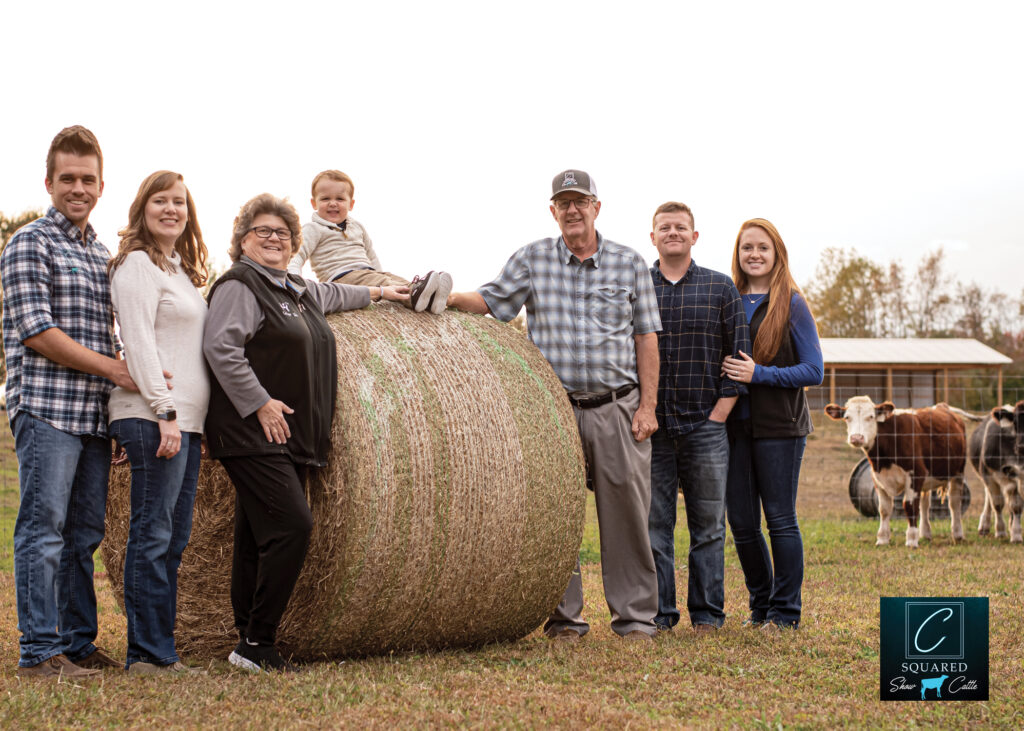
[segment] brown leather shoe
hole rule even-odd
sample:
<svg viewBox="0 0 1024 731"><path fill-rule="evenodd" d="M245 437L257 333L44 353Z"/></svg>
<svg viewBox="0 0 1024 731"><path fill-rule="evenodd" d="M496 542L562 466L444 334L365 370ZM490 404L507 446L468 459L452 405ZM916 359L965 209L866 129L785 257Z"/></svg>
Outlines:
<svg viewBox="0 0 1024 731"><path fill-rule="evenodd" d="M552 641L561 642L567 642L571 643L580 641L581 635L577 631L567 628L548 636Z"/></svg>
<svg viewBox="0 0 1024 731"><path fill-rule="evenodd" d="M101 649L96 648L93 652L85 656L74 663L79 667L84 668L101 670L110 668L115 669L123 669L123 664L113 659Z"/></svg>
<svg viewBox="0 0 1024 731"><path fill-rule="evenodd" d="M84 668L72 663L64 654L58 654L33 666L27 667L19 667L16 674L20 677L42 679L55 679L63 677L70 679L82 679L100 674L101 670Z"/></svg>
<svg viewBox="0 0 1024 731"><path fill-rule="evenodd" d="M622 636L623 640L634 642L636 641L643 642L648 642L653 640L653 636L640 630L633 630Z"/></svg>
<svg viewBox="0 0 1024 731"><path fill-rule="evenodd" d="M702 634L715 633L720 629L716 626L711 624L704 623L700 623L693 626L693 631L697 634Z"/></svg>

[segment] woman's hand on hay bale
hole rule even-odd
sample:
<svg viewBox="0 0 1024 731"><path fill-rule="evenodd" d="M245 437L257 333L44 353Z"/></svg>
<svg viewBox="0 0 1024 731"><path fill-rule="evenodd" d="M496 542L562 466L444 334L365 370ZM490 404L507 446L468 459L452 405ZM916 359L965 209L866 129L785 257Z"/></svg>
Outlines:
<svg viewBox="0 0 1024 731"><path fill-rule="evenodd" d="M263 429L268 442L284 445L291 434L283 414L293 414L295 411L282 402L276 399L271 399L257 410L257 417Z"/></svg>
<svg viewBox="0 0 1024 731"><path fill-rule="evenodd" d="M381 288L381 298L390 301L405 301L409 299L409 286L385 286Z"/></svg>

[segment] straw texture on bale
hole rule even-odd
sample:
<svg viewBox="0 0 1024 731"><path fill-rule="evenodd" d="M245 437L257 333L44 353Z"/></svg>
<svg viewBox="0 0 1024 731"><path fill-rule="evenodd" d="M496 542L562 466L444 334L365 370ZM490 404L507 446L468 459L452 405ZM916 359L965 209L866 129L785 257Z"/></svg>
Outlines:
<svg viewBox="0 0 1024 731"><path fill-rule="evenodd" d="M540 625L558 603L570 577L581 541L584 517L584 467L575 420L562 386L536 347L516 329L489 318L449 312L440 317L413 313L402 307L389 304L327 317L337 339L339 391L328 467L313 472L306 489L315 524L307 559L277 637L281 649L307 659L472 645L520 638ZM176 639L180 651L190 656L223 656L237 641L229 598L235 492L218 462L203 460L198 488L192 537L180 570ZM101 547L112 585L120 588L128 529L130 472L127 466L113 469L107 509L107 535Z"/></svg>

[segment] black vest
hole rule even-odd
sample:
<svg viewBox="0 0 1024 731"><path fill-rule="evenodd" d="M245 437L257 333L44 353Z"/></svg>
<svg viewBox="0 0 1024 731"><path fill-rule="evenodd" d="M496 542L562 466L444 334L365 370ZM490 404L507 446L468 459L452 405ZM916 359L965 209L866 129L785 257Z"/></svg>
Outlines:
<svg viewBox="0 0 1024 731"><path fill-rule="evenodd" d="M337 356L334 336L319 305L308 292L299 293L289 288L276 286L252 267L243 263L237 263L219 278L211 289L208 299L212 301L214 292L224 281L239 280L248 287L259 303L264 319L260 328L244 347L245 356L260 383L272 397L293 408L294 414L284 414L292 435L284 446L268 442L255 413L243 419L232 404L215 376L211 373L211 394L206 426L207 443L214 458L270 454L288 454L298 465L325 466L330 446L330 433L337 392Z"/></svg>
<svg viewBox="0 0 1024 731"><path fill-rule="evenodd" d="M749 393L751 434L755 438L774 438L806 436L813 430L809 410L803 388L789 388L752 384L747 384ZM799 364L788 326L777 353L769 365L779 367L785 367ZM749 325L751 344L755 342L758 330L766 315L769 299L767 295L754 312Z"/></svg>

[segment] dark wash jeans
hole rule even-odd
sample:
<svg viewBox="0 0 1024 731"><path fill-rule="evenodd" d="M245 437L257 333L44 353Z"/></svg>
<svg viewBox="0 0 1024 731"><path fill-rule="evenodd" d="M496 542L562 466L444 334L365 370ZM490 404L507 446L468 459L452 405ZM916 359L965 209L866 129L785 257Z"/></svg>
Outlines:
<svg viewBox="0 0 1024 731"><path fill-rule="evenodd" d="M68 434L25 412L19 412L12 424L19 466L20 502L14 534L15 587L20 641L20 667L31 667L63 652L72 662L92 653L97 632L97 611L93 580L93 555L103 537L110 455L110 439Z"/></svg>
<svg viewBox="0 0 1024 731"><path fill-rule="evenodd" d="M131 467L130 520L124 567L124 593L127 624L127 666L139 661L161 665L171 664L179 660L174 644L174 631L176 616L178 570L191 533L194 503L200 463L201 434L181 432L181 450L173 458L155 457L161 440L157 422L138 418L114 420L110 427L112 436L125 448Z"/></svg>
<svg viewBox="0 0 1024 731"><path fill-rule="evenodd" d="M753 439L740 423L730 428L731 453L727 493L728 518L749 594L750 617L755 622L771 621L780 625L799 626L801 613L801 590L804 565L802 539L798 524L795 507L800 468L806 441L806 437L768 438ZM771 556L761 529L762 505L770 536Z"/></svg>
<svg viewBox="0 0 1024 731"><path fill-rule="evenodd" d="M660 430L652 436L651 484L652 494L649 522L649 535L658 578L659 608L655 620L658 625L670 627L679 622L680 614L676 606L674 559L674 537L678 490L682 489L690 538L688 561L688 593L687 606L691 623L721 626L724 622L724 571L725 495L729 456L729 447L725 424L709 421L683 436L671 437Z"/></svg>

